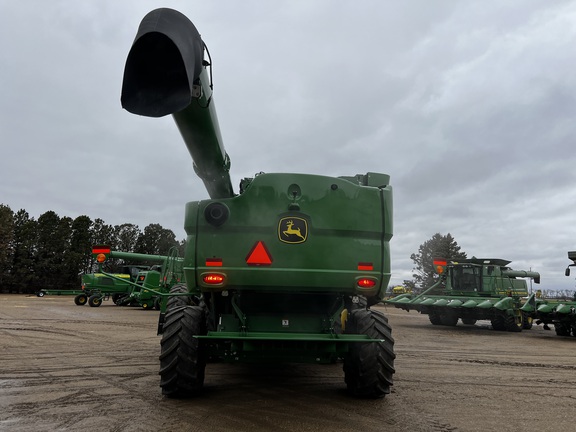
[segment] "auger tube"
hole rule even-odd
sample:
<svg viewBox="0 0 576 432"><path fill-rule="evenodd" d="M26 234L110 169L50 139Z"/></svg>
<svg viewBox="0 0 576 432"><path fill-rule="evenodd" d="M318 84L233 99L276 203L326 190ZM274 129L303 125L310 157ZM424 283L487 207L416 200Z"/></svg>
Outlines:
<svg viewBox="0 0 576 432"><path fill-rule="evenodd" d="M540 282L540 275L538 272L519 270L515 270L509 269L511 270L503 270L502 273L505 276L510 277L533 278L534 282L539 284Z"/></svg>
<svg viewBox="0 0 576 432"><path fill-rule="evenodd" d="M124 259L124 260L128 259L140 261L163 262L167 260L169 256L157 255L153 255L137 253L117 251L110 251L109 258Z"/></svg>
<svg viewBox="0 0 576 432"><path fill-rule="evenodd" d="M181 13L171 9L161 8L148 13L142 20L127 59L124 73L121 97L122 107L131 113L151 117L159 117L172 114L194 163L194 169L203 182L211 198L229 198L235 196L229 175L230 161L223 145L214 103L212 96L212 86L206 68L211 65L204 60L205 45L199 33L191 21Z"/></svg>

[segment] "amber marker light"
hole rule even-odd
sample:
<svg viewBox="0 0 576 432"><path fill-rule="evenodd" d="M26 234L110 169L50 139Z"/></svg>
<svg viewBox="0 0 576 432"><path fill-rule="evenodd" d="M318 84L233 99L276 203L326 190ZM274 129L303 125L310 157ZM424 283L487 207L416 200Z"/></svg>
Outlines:
<svg viewBox="0 0 576 432"><path fill-rule="evenodd" d="M99 263L103 263L106 259L106 255L103 253L99 253L96 258L96 261Z"/></svg>

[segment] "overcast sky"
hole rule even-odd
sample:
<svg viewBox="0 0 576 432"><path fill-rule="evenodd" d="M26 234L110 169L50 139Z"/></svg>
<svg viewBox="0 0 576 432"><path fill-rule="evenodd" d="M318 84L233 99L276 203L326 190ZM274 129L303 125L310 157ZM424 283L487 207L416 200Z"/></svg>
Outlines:
<svg viewBox="0 0 576 432"><path fill-rule="evenodd" d="M216 108L236 190L240 179L261 172L298 172L336 176L374 171L390 174L394 193L394 236L391 243L393 284L412 277L411 253L436 233L450 233L468 256L510 259L512 268L541 272L541 289L575 289L574 276L564 277L568 250L576 250L576 152L572 146L576 135L576 1L521 0L469 1L452 0L388 1L254 0L250 1L0 0L0 202L17 211L24 208L34 219L49 210L73 218L84 214L110 224L135 223L141 228L157 222L184 240L183 219L185 202L209 198L192 168L192 162L171 118L153 119L131 115L120 107L120 93L126 57L143 15L158 7L171 7L184 13L196 25L212 54Z"/></svg>

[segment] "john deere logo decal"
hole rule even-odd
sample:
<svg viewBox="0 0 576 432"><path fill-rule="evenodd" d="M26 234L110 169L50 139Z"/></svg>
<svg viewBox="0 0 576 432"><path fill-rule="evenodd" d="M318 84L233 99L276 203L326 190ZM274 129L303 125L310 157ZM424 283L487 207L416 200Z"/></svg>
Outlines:
<svg viewBox="0 0 576 432"><path fill-rule="evenodd" d="M278 227L278 234L279 238L282 242L294 244L299 243L303 243L307 238L307 221L304 219L296 217L288 217L280 219Z"/></svg>

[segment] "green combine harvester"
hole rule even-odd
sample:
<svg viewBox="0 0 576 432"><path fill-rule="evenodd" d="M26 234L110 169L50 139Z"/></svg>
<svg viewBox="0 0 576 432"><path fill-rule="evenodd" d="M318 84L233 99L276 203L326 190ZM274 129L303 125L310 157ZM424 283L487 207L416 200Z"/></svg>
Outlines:
<svg viewBox="0 0 576 432"><path fill-rule="evenodd" d="M544 299L540 296L536 294L532 294L522 308L524 312L529 314L535 320L536 324L544 324L544 329L549 330L549 325L553 323L555 331L558 336L572 336L576 337L576 292L573 299ZM565 275L570 277L570 267L576 266L576 251L568 251L568 258L574 262L565 269Z"/></svg>
<svg viewBox="0 0 576 432"><path fill-rule="evenodd" d="M448 263L446 259L438 258L434 259L434 266L440 277L435 284L418 295L404 294L384 302L407 311L414 310L427 315L433 325L455 326L460 319L464 325L473 325L479 320L490 320L494 330L516 332L532 328L532 319L530 314L521 310L528 295L527 282L523 278L532 278L536 284L540 282L540 275L536 272L511 269L508 265L510 261L499 259L483 259L473 258Z"/></svg>
<svg viewBox="0 0 576 432"><path fill-rule="evenodd" d="M236 362L307 362L321 364L342 360L347 389L353 395L364 397L383 397L391 391L395 357L390 325L383 313L369 308L384 297L390 277L389 242L392 236L392 192L387 174L372 173L343 177L285 173L261 174L241 180L239 194L234 193L229 174L230 162L223 145L215 109L210 58L207 48L192 22L179 12L169 9L157 9L144 16L126 61L121 98L122 106L131 113L151 117L172 115L194 162L194 169L205 185L211 199L189 202L186 206L184 225L187 239L183 268L186 284L176 284L161 310L158 330L161 335L160 373L162 393L169 397L185 397L200 394L208 361Z"/></svg>

